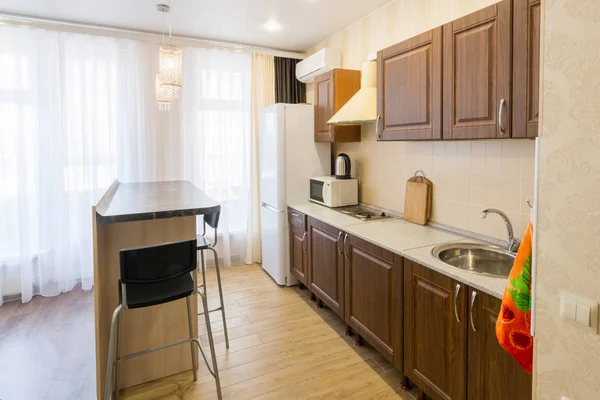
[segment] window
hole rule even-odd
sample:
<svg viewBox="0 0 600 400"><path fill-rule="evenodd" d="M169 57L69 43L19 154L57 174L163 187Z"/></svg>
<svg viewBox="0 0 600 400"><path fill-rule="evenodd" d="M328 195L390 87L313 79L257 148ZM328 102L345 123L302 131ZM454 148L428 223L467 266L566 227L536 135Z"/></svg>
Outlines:
<svg viewBox="0 0 600 400"><path fill-rule="evenodd" d="M183 94L184 112L184 133L190 179L214 199L223 205L225 222L230 233L246 233L248 220L250 151L250 57L246 54L204 49L190 49L184 58L184 76L188 78ZM190 81L189 74L197 74Z"/></svg>

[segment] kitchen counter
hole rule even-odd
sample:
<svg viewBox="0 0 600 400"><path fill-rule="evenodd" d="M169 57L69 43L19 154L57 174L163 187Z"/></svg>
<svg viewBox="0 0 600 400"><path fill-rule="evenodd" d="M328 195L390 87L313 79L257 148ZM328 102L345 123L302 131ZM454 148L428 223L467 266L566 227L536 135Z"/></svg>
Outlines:
<svg viewBox="0 0 600 400"><path fill-rule="evenodd" d="M503 295L506 279L502 278L496 278L468 272L457 268L450 267L434 258L431 251L436 245L453 242L480 242L480 241L452 232L429 226L423 226L407 222L399 218L369 222L364 222L329 208L314 203L307 202L290 204L289 207L337 228L357 237L393 252L443 274L483 292L500 299Z"/></svg>
<svg viewBox="0 0 600 400"><path fill-rule="evenodd" d="M190 216L212 213L218 210L219 204L210 198L203 192L189 181L146 182L138 183L121 183L116 180L96 206L97 224L104 224Z"/></svg>

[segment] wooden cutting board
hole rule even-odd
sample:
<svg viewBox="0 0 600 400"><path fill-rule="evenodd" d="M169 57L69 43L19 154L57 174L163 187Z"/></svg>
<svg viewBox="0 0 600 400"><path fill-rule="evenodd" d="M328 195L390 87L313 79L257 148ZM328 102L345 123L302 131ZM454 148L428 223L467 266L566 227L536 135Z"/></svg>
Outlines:
<svg viewBox="0 0 600 400"><path fill-rule="evenodd" d="M404 212L404 219L407 221L422 225L425 225L431 216L432 196L433 186L432 182L423 176L418 176L417 174L422 171L418 171L415 175L407 181L406 190Z"/></svg>

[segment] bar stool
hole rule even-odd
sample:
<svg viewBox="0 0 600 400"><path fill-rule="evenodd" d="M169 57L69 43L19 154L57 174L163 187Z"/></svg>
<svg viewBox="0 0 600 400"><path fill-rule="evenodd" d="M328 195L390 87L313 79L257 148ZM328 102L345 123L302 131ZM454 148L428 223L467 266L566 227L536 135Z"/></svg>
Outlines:
<svg viewBox="0 0 600 400"><path fill-rule="evenodd" d="M197 353L193 347L197 345L211 374L215 377L218 399L222 399L219 376L211 325L207 314L205 318L212 362L212 367L199 340L194 336L190 300L190 296L197 294L201 296L203 307L207 309L207 295L198 289L196 278L197 254L197 239L161 245L120 250L119 303L112 316L106 375L104 400L111 400L114 391L118 400L119 396L118 383L120 363L129 359L189 342L191 352L194 382L197 380ZM149 307L174 301L186 298L188 320L189 338L123 356L120 355L121 335L122 328L121 323L123 310ZM113 361L115 344L116 340L116 356ZM113 369L115 378L113 383Z"/></svg>
<svg viewBox="0 0 600 400"><path fill-rule="evenodd" d="M222 286L221 282L219 261L217 252L215 248L217 244L217 231L220 215L221 206L220 205L217 211L213 213L204 215L203 233L197 237L198 243L197 251L200 251L201 257L201 263L202 271L205 272L205 266L204 251L208 250L212 251L214 255L220 301L220 307L208 311L208 313L219 311L221 311L222 315L223 324L226 348L229 348L228 332L227 328L225 310ZM206 225L214 229L214 241L211 243L206 237ZM206 294L206 282L204 272L203 275L203 283L198 288L204 288ZM207 308L205 307L203 312L202 312L197 315L205 315Z"/></svg>

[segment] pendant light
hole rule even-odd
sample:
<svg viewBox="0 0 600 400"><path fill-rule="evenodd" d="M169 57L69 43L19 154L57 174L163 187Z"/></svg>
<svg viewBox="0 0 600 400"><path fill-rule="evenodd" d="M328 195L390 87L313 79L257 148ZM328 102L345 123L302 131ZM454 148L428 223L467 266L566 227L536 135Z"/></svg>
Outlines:
<svg viewBox="0 0 600 400"><path fill-rule="evenodd" d="M161 87L171 89L175 98L178 98L179 90L181 89L182 77L182 50L176 46L168 45L163 45L160 47L159 62L159 73L161 77Z"/></svg>
<svg viewBox="0 0 600 400"><path fill-rule="evenodd" d="M178 98L182 83L182 51L179 47L172 45L171 41L172 37L171 23L169 17L169 43L165 45L164 30L163 28L163 37L159 52L159 73L156 79L156 84L157 102L159 106L159 110L170 110L170 106L173 100ZM158 4L157 9L159 12L166 13L170 12L170 5ZM164 17L163 19L163 27L164 25Z"/></svg>
<svg viewBox="0 0 600 400"><path fill-rule="evenodd" d="M173 93L172 89L166 87L162 87L162 84L160 74L156 74L156 99L159 111L171 111L171 106L173 99Z"/></svg>

